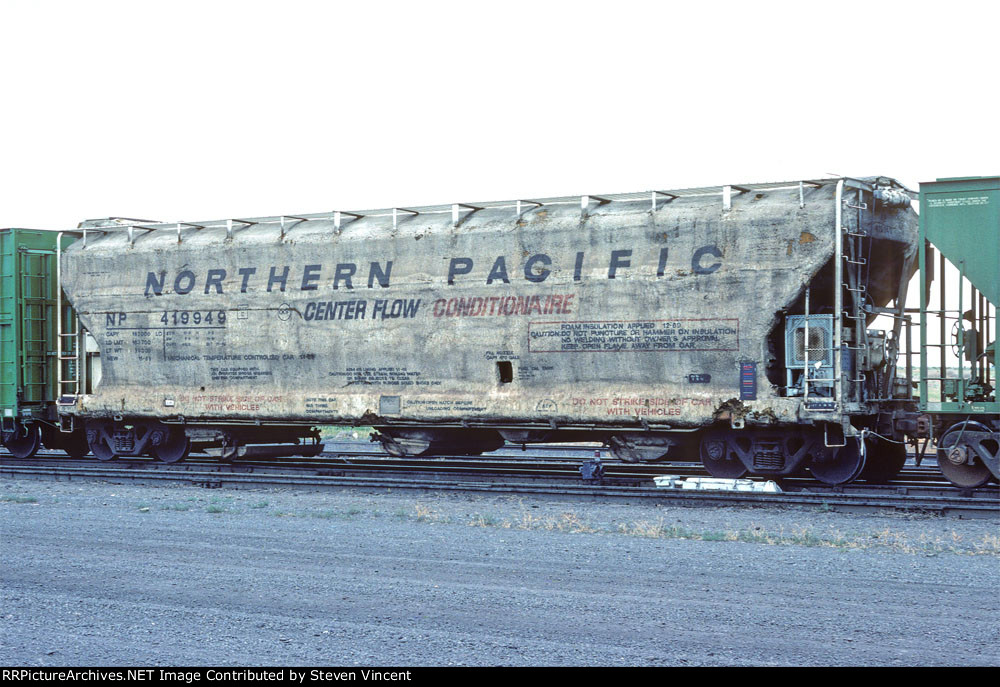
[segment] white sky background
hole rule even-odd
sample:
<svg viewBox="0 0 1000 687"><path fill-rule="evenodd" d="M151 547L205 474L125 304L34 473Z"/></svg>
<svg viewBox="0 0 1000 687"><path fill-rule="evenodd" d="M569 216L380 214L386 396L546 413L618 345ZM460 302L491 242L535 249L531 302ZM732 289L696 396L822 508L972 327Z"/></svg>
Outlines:
<svg viewBox="0 0 1000 687"><path fill-rule="evenodd" d="M1000 2L747 2L693 3L589 2L403 3L267 2L0 2L0 226L71 228L84 218L118 215L169 221L458 202L806 178L828 174L895 176L910 185L938 177L1000 174L998 40Z"/></svg>

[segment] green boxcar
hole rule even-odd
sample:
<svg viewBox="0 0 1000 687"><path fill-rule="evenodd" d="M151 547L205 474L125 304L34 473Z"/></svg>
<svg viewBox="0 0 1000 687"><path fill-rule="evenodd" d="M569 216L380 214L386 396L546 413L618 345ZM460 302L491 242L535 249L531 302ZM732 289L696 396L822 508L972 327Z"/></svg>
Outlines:
<svg viewBox="0 0 1000 687"><path fill-rule="evenodd" d="M71 381L77 379L76 354L80 338L74 334L64 336L60 354L58 325L59 291L56 245L60 234L54 231L9 228L0 230L0 425L3 444L13 454L20 457L32 456L41 445L65 450L72 454L86 454L86 443L82 431L61 432L56 406L59 395L76 393ZM76 318L66 299L61 298L63 331L75 332ZM64 249L79 237L77 233L63 232L61 242ZM60 390L60 379L69 380Z"/></svg>

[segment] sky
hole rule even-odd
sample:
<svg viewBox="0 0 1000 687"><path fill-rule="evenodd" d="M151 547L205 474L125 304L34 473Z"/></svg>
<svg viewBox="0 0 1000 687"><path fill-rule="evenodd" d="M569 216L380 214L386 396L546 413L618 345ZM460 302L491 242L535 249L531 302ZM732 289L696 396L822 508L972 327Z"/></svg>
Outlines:
<svg viewBox="0 0 1000 687"><path fill-rule="evenodd" d="M605 2L253 2L28 2L0 1L0 226L69 229L83 219L116 215L166 221L222 218L772 181L835 175L889 175L911 186L937 177L1000 174L997 31L1000 9L998 2Z"/></svg>

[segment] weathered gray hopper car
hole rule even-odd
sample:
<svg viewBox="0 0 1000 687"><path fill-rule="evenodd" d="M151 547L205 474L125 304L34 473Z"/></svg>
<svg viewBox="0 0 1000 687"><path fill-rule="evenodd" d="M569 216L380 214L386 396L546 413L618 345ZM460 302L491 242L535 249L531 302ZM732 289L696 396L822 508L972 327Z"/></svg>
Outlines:
<svg viewBox="0 0 1000 687"><path fill-rule="evenodd" d="M877 412L869 401L894 390L895 357L885 334L865 328L873 313L904 293L916 250L917 219L901 186L890 179L834 179L629 194L174 224L110 221L83 223L87 234L62 255L62 281L68 297L100 349L102 378L97 388L64 411L86 419L91 446L100 458L148 450L168 461L184 456L192 441L228 456L264 443L295 442L322 424L375 425L386 448L397 454L470 453L494 449L505 441L605 440L620 458L649 460L697 450L714 475L790 474L810 465L818 476L837 482L855 477L865 459L843 455L855 445L847 440Z"/></svg>

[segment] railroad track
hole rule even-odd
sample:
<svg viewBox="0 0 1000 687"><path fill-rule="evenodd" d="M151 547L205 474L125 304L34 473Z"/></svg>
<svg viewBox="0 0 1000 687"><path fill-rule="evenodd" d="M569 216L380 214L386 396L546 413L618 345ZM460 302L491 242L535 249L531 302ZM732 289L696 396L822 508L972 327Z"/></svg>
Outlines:
<svg viewBox="0 0 1000 687"><path fill-rule="evenodd" d="M604 468L603 484L634 486L665 474L683 476L709 476L703 466L696 462L646 463L627 463L610 459L606 452L589 448L552 447L547 456L544 450L529 453L507 448L482 457L455 456L430 458L396 458L366 444L349 446L343 450L325 451L317 457L291 457L260 459L244 459L227 462L194 454L182 463L167 465L148 457L120 458L106 464L91 457L76 459L65 457L61 451L41 451L36 458L17 460L0 451L0 458L12 465L43 465L73 467L96 466L131 468L249 472L265 469L333 476L376 474L403 477L413 474L489 478L566 479L579 480L581 463L600 457ZM946 495L958 492L968 496L975 490L958 490L945 480L934 467L912 465L905 468L890 485L862 485L867 491L878 486L893 491L921 489ZM830 487L807 477L778 479L784 488L798 490L806 488L839 492L851 489L853 485Z"/></svg>
<svg viewBox="0 0 1000 687"><path fill-rule="evenodd" d="M590 499L628 499L690 505L793 506L842 511L867 511L890 510L928 512L966 517L1000 518L1000 491L995 486L965 491L942 482L933 467L907 467L894 482L886 485L850 484L831 488L806 477L781 479L782 494L692 491L652 487L653 475L705 476L705 472L695 464L656 465L606 462L603 480L583 481L578 470L581 460L593 455L593 449L584 449L573 455L540 456L532 454L507 459L455 457L421 460L392 458L374 450L328 452L316 458L224 463L193 457L182 463L167 465L151 459L121 459L106 464L95 459L71 459L50 453L23 460L0 454L0 476L8 478L66 480L86 480L149 484L185 484L213 488L282 488L323 489L354 488L534 495Z"/></svg>

